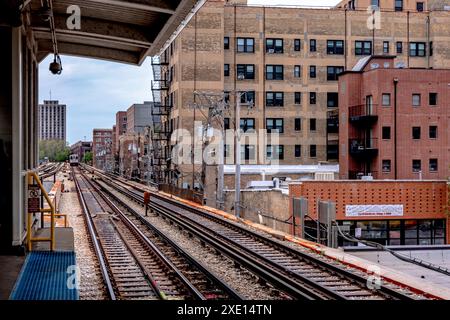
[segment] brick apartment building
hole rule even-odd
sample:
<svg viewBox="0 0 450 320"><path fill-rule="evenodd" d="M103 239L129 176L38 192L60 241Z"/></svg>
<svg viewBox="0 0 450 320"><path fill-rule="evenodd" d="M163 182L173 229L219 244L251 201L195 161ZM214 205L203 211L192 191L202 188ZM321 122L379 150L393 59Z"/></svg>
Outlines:
<svg viewBox="0 0 450 320"><path fill-rule="evenodd" d="M370 175L377 179L447 179L450 175L450 132L449 128L450 116L449 102L450 70L434 69L403 69L395 67L395 57L375 56L368 59L362 59L352 71L347 71L339 76L339 106L340 178L345 179Z"/></svg>
<svg viewBox="0 0 450 320"><path fill-rule="evenodd" d="M83 160L85 153L93 151L92 150L92 142L90 141L79 141L70 146L71 154L77 154L80 162Z"/></svg>
<svg viewBox="0 0 450 320"><path fill-rule="evenodd" d="M341 8L324 9L245 6L246 1L207 1L186 26L166 47L159 57L153 59L154 80L152 86L157 113L162 122L161 132L153 135L158 141L153 153L159 157L153 162L163 168L162 181L181 186L185 184L192 186L201 179L202 165L186 165L176 166L165 159L170 158L170 134L175 129L183 128L193 132L193 120L206 122L207 107L194 111L189 106L202 103L194 91L223 94L229 105L224 121L234 127L235 92L250 92L242 97L240 129L266 129L280 132L280 145L275 149L281 165L316 164L320 162L338 162L338 74L353 67L360 58L370 55L396 54L395 62L410 68L444 68L450 64L450 53L447 49L449 39L450 12L442 11L447 1L424 1L424 11L418 10L411 1L403 1L404 7L395 9L393 1L381 1L381 29L370 30L367 25L369 14L365 9L345 10ZM215 191L216 167L207 167L205 187L214 190L205 192L211 197ZM250 155L250 146L242 145L243 154ZM247 108L244 104L250 100L254 103L252 108ZM427 11L431 3L437 11Z"/></svg>
<svg viewBox="0 0 450 320"><path fill-rule="evenodd" d="M93 129L93 143L92 147L93 157L93 164L96 168L107 171L111 171L113 168L112 142L112 129Z"/></svg>
<svg viewBox="0 0 450 320"><path fill-rule="evenodd" d="M127 112L125 111L118 111L116 114L116 118L115 131L114 135L115 137L114 144L115 148L112 150L114 150L114 154L118 154L119 150L119 137L127 132Z"/></svg>
<svg viewBox="0 0 450 320"><path fill-rule="evenodd" d="M428 1L406 0L343 0L335 7L350 10L366 10L368 6L372 6L380 8L387 11L395 11L399 12L404 11L414 11L421 12L429 10L438 9L442 8L442 3L445 1Z"/></svg>

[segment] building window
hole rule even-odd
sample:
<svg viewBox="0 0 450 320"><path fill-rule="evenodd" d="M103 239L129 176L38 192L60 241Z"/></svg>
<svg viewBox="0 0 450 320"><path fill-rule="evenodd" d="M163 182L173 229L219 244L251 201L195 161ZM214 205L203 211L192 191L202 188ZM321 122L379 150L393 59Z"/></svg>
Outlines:
<svg viewBox="0 0 450 320"><path fill-rule="evenodd" d="M429 56L433 56L433 43L431 40L429 43Z"/></svg>
<svg viewBox="0 0 450 320"><path fill-rule="evenodd" d="M267 145L266 148L266 158L268 159L283 160L284 158L284 145Z"/></svg>
<svg viewBox="0 0 450 320"><path fill-rule="evenodd" d="M229 76L230 74L230 65L228 64L224 64L224 76Z"/></svg>
<svg viewBox="0 0 450 320"><path fill-rule="evenodd" d="M385 159L387 160L382 160L382 171L385 172L390 172L391 170L391 160L389 159Z"/></svg>
<svg viewBox="0 0 450 320"><path fill-rule="evenodd" d="M237 52L241 52L252 53L254 52L254 38L237 38Z"/></svg>
<svg viewBox="0 0 450 320"><path fill-rule="evenodd" d="M296 78L300 78L301 76L301 67L299 65L295 65L294 68L294 77Z"/></svg>
<svg viewBox="0 0 450 320"><path fill-rule="evenodd" d="M379 0L371 0L371 6L375 7L379 7Z"/></svg>
<svg viewBox="0 0 450 320"><path fill-rule="evenodd" d="M403 0L395 0L395 11L403 11Z"/></svg>
<svg viewBox="0 0 450 320"><path fill-rule="evenodd" d="M437 93L429 93L429 105L437 105Z"/></svg>
<svg viewBox="0 0 450 320"><path fill-rule="evenodd" d="M311 158L315 158L317 155L317 149L316 145L310 145L310 156Z"/></svg>
<svg viewBox="0 0 450 320"><path fill-rule="evenodd" d="M242 92L240 96L240 102L243 104L253 104L255 100L255 91L245 91L247 92Z"/></svg>
<svg viewBox="0 0 450 320"><path fill-rule="evenodd" d="M311 118L310 121L310 131L316 131L316 120L315 118Z"/></svg>
<svg viewBox="0 0 450 320"><path fill-rule="evenodd" d="M437 139L437 126L429 126L429 138L432 139Z"/></svg>
<svg viewBox="0 0 450 320"><path fill-rule="evenodd" d="M412 97L412 105L415 106L420 106L421 102L421 95L419 94L413 94Z"/></svg>
<svg viewBox="0 0 450 320"><path fill-rule="evenodd" d="M224 117L224 130L226 130L230 129L230 118L226 117L225 119Z"/></svg>
<svg viewBox="0 0 450 320"><path fill-rule="evenodd" d="M295 157L297 158L301 157L301 145L295 145Z"/></svg>
<svg viewBox="0 0 450 320"><path fill-rule="evenodd" d="M340 66L328 66L327 69L327 80L330 81L334 81L338 80L338 75L343 72L344 68Z"/></svg>
<svg viewBox="0 0 450 320"><path fill-rule="evenodd" d="M355 41L355 55L371 55L372 53L372 42L370 41Z"/></svg>
<svg viewBox="0 0 450 320"><path fill-rule="evenodd" d="M266 68L266 80L283 80L283 69L284 71L283 65L267 65Z"/></svg>
<svg viewBox="0 0 450 320"><path fill-rule="evenodd" d="M410 51L409 49L410 56L415 57L413 56L424 57L426 54L426 44L423 42L411 42L410 45Z"/></svg>
<svg viewBox="0 0 450 320"><path fill-rule="evenodd" d="M327 40L327 54L342 55L344 54L344 41L342 40Z"/></svg>
<svg viewBox="0 0 450 320"><path fill-rule="evenodd" d="M312 105L315 105L316 103L316 92L310 92L310 97L309 101L310 99L309 103Z"/></svg>
<svg viewBox="0 0 450 320"><path fill-rule="evenodd" d="M389 52L389 41L384 41L383 44L383 52L384 54L388 54Z"/></svg>
<svg viewBox="0 0 450 320"><path fill-rule="evenodd" d="M228 91L224 91L224 101L225 103L229 103L230 101L230 92Z"/></svg>
<svg viewBox="0 0 450 320"><path fill-rule="evenodd" d="M315 52L317 51L316 44L316 39L310 39L310 52Z"/></svg>
<svg viewBox="0 0 450 320"><path fill-rule="evenodd" d="M253 118L241 118L240 121L240 129L244 132L246 132L250 130L255 130L255 119Z"/></svg>
<svg viewBox="0 0 450 320"><path fill-rule="evenodd" d="M421 160L419 159L413 159L412 162L412 168L413 172L417 172L421 171Z"/></svg>
<svg viewBox="0 0 450 320"><path fill-rule="evenodd" d="M301 92L295 92L294 97L294 103L297 104L301 104Z"/></svg>
<svg viewBox="0 0 450 320"><path fill-rule="evenodd" d="M327 107L331 108L335 108L338 107L338 92L328 92L327 95Z"/></svg>
<svg viewBox="0 0 450 320"><path fill-rule="evenodd" d="M387 126L386 127L382 127L382 139L390 139L391 137L391 127Z"/></svg>
<svg viewBox="0 0 450 320"><path fill-rule="evenodd" d="M391 105L390 98L391 98L390 93L383 93L382 96L382 105L385 106L389 106Z"/></svg>
<svg viewBox="0 0 450 320"><path fill-rule="evenodd" d="M285 132L284 131L284 122L282 118L267 118L266 121L266 128L268 133L276 132L281 133Z"/></svg>
<svg viewBox="0 0 450 320"><path fill-rule="evenodd" d="M295 131L300 131L301 129L301 118L295 118L294 122Z"/></svg>
<svg viewBox="0 0 450 320"><path fill-rule="evenodd" d="M396 50L397 54L401 54L403 50L403 43L401 42L396 42Z"/></svg>
<svg viewBox="0 0 450 320"><path fill-rule="evenodd" d="M295 39L294 42L294 51L300 51L301 49L301 43L300 39Z"/></svg>
<svg viewBox="0 0 450 320"><path fill-rule="evenodd" d="M416 10L419 12L423 12L424 10L424 2L416 2Z"/></svg>
<svg viewBox="0 0 450 320"><path fill-rule="evenodd" d="M284 93L282 92L266 92L266 106L284 106Z"/></svg>
<svg viewBox="0 0 450 320"><path fill-rule="evenodd" d="M430 172L434 172L438 171L438 159L429 159L429 170Z"/></svg>
<svg viewBox="0 0 450 320"><path fill-rule="evenodd" d="M248 160L255 160L255 146L253 145L242 145L241 148L241 159Z"/></svg>
<svg viewBox="0 0 450 320"><path fill-rule="evenodd" d="M412 138L416 140L419 139L420 139L421 133L421 128L419 127L412 127Z"/></svg>
<svg viewBox="0 0 450 320"><path fill-rule="evenodd" d="M237 76L239 80L250 79L254 79L255 76L254 71L254 65L252 64L238 64L237 67Z"/></svg>
<svg viewBox="0 0 450 320"><path fill-rule="evenodd" d="M267 39L266 40L266 52L269 53L283 53L283 39L277 39L269 38Z"/></svg>
<svg viewBox="0 0 450 320"><path fill-rule="evenodd" d="M224 49L229 49L229 37L224 37Z"/></svg>
<svg viewBox="0 0 450 320"><path fill-rule="evenodd" d="M309 67L309 74L310 78L316 78L316 66L313 65Z"/></svg>

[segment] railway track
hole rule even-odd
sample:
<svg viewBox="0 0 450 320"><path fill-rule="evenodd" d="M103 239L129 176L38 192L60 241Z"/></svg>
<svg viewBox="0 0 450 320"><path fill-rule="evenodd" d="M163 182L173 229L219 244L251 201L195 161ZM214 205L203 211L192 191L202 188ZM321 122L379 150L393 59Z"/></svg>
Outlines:
<svg viewBox="0 0 450 320"><path fill-rule="evenodd" d="M368 275L350 271L337 262L326 261L310 253L298 250L265 236L243 227L238 224L207 212L184 204L153 192L151 196L150 208L156 213L176 224L205 243L224 254L268 283L296 299L369 300L408 300L425 298L391 283L384 283L375 289L369 289L367 283ZM143 205L143 190L134 185L121 181L97 171L97 175L110 187L131 199Z"/></svg>
<svg viewBox="0 0 450 320"><path fill-rule="evenodd" d="M240 296L196 261L169 239L134 212L130 207L104 192L83 174L73 172L74 179L82 206L84 210L90 235L93 242L109 297L115 299L197 299L201 300L212 299L241 299Z"/></svg>

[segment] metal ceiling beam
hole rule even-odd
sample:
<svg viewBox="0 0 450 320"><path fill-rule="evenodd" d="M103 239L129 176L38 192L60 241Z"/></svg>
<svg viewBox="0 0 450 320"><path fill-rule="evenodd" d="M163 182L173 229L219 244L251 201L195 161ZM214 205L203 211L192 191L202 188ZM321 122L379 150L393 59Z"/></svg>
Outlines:
<svg viewBox="0 0 450 320"><path fill-rule="evenodd" d="M89 0L85 2L88 2L99 3L118 6L125 8L132 9L137 9L147 11L162 13L172 15L175 13L175 10L164 8L158 6L148 5L140 3L132 2L128 1L112 0Z"/></svg>
<svg viewBox="0 0 450 320"><path fill-rule="evenodd" d="M118 39L122 39L125 41L129 39L142 42L149 46L156 35L150 34L153 32L146 28L123 23L121 23L110 21L106 21L98 19L82 17L81 24L81 30L75 30L86 33L90 33L96 36L112 37ZM67 17L62 15L55 15L55 24L56 30L63 30L67 32L72 32L72 30L68 30L66 26L66 21ZM47 23L35 17L32 21L32 25L33 29L38 28L46 28L49 30Z"/></svg>
<svg viewBox="0 0 450 320"><path fill-rule="evenodd" d="M67 43L62 41L58 41L58 45L60 54L70 55L74 56L95 58L103 60L126 63L136 65L139 61L139 52L134 52L90 45ZM38 56L45 58L46 52L51 51L51 41L47 40L40 40L38 43Z"/></svg>
<svg viewBox="0 0 450 320"><path fill-rule="evenodd" d="M56 29L57 38L64 37L66 40L71 38L81 41L84 39L93 40L97 40L103 42L125 46L129 45L142 48L149 48L152 44L149 42L139 41L137 40L112 36L91 33L72 30ZM33 28L37 39L47 39L50 35L48 29L37 27Z"/></svg>

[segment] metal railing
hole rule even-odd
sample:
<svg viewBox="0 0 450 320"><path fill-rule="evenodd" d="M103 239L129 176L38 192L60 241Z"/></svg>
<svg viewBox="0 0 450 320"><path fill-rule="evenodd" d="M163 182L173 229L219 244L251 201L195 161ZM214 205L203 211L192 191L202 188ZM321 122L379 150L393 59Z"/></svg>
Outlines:
<svg viewBox="0 0 450 320"><path fill-rule="evenodd" d="M375 179L378 179L378 171L370 170L350 170L349 173L349 179L356 180L361 180L363 176L372 176L374 180Z"/></svg>
<svg viewBox="0 0 450 320"><path fill-rule="evenodd" d="M359 138L358 138L349 139L349 141L350 153L356 153L363 152L367 150L371 150L378 149L378 138L367 138L363 139Z"/></svg>
<svg viewBox="0 0 450 320"><path fill-rule="evenodd" d="M374 116L375 118L377 115L377 106L378 105L374 104L369 105L363 104L359 105L356 105L349 107L349 115L350 119L354 119L360 117Z"/></svg>

